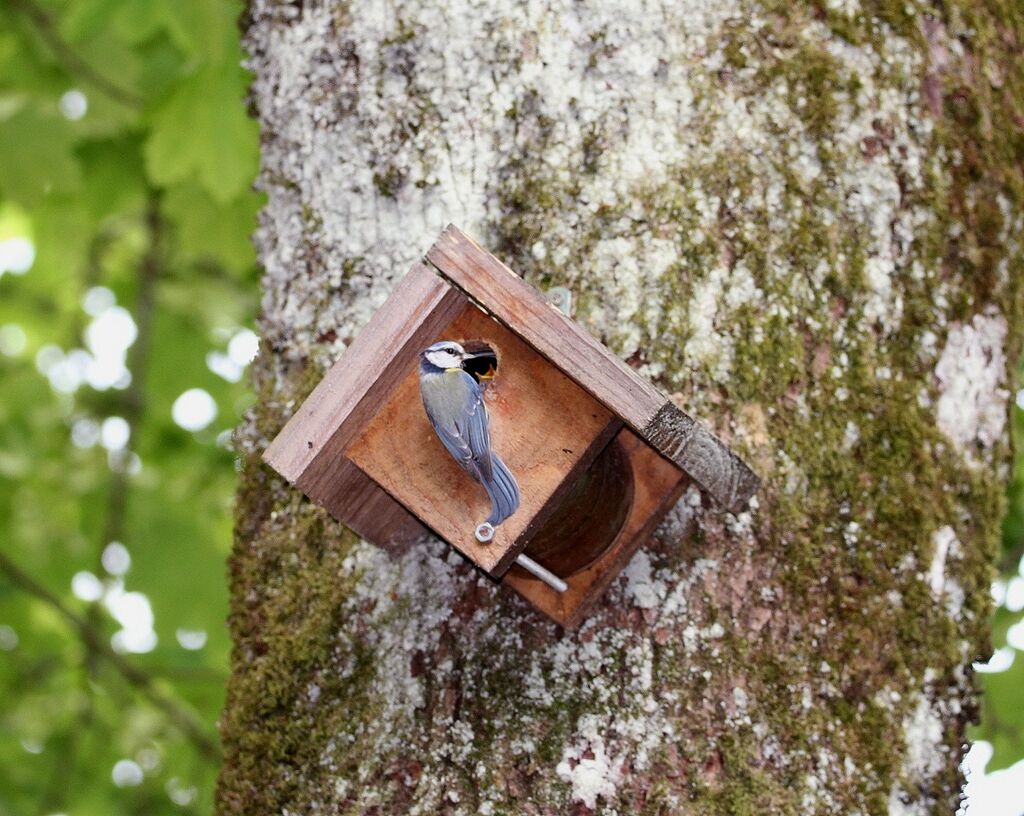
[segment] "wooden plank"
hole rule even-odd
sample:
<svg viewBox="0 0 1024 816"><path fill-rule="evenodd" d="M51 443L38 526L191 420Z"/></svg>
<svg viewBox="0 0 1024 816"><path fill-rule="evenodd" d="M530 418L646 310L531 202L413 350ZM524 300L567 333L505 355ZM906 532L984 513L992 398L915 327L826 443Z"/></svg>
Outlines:
<svg viewBox="0 0 1024 816"><path fill-rule="evenodd" d="M425 259L443 276L491 315L518 334L608 408L663 455L684 469L710 496L734 513L742 509L761 483L748 466L723 443L573 321L547 302L541 293L451 224L428 252Z"/></svg>
<svg viewBox="0 0 1024 816"><path fill-rule="evenodd" d="M352 342L266 450L263 458L278 472L309 495L331 496L331 480L338 479L338 469L343 468L345 450L380 405L406 375L422 347L466 305L465 297L436 275L433 269L417 262L401 280L389 298Z"/></svg>
<svg viewBox="0 0 1024 816"><path fill-rule="evenodd" d="M383 548L395 555L401 555L413 542L433 534L420 521L350 461L346 457L333 483L331 493L318 496L310 495L311 499L321 504L338 520L354 531L362 538Z"/></svg>
<svg viewBox="0 0 1024 816"><path fill-rule="evenodd" d="M605 408L518 337L468 303L453 322L425 340L423 346L440 339L485 341L498 355L497 375L485 391L493 449L501 456L520 484L522 500L519 510L496 530L494 540L484 546L475 540L474 529L490 513L490 503L482 487L455 463L437 438L429 424L420 399L418 366L411 365L402 372L405 378L347 450L352 462L442 537L492 575L501 575L526 545L527 540L553 506L565 484L591 462L621 423Z"/></svg>
<svg viewBox="0 0 1024 816"><path fill-rule="evenodd" d="M670 401L666 402L640 435L663 455L675 463L709 494L731 512L741 512L760 485L760 480L746 464L720 440Z"/></svg>
<svg viewBox="0 0 1024 816"><path fill-rule="evenodd" d="M562 313L544 299L541 293L451 224L426 254L426 260L437 268L438 272L501 323L521 336L543 356L560 368L631 427L641 429L647 425L665 401L665 396L584 330L579 324Z"/></svg>
<svg viewBox="0 0 1024 816"><path fill-rule="evenodd" d="M628 563L636 551L649 537L691 482L685 474L658 454L629 429L623 429L617 437L630 457L634 479L634 500L621 532L611 547L596 561L585 569L571 576L562 576L568 585L566 593L558 593L515 564L502 581L511 587L544 614L569 629L577 627L586 615Z"/></svg>

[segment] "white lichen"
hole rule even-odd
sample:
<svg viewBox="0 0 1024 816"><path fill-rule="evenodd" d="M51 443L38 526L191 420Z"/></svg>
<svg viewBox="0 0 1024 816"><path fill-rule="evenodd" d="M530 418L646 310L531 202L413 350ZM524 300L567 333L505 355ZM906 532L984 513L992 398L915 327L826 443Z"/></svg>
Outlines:
<svg viewBox="0 0 1024 816"><path fill-rule="evenodd" d="M571 785L572 800L581 802L591 809L596 808L598 798L613 799L621 776L621 763L607 754L603 738L604 724L588 716L582 720L578 728L580 739L578 743L567 747L556 769L558 776Z"/></svg>
<svg viewBox="0 0 1024 816"><path fill-rule="evenodd" d="M626 580L626 591L635 606L644 609L651 609L655 607L665 598L665 588L663 584L652 577L652 566L649 556L643 549L636 553L627 566L623 573Z"/></svg>
<svg viewBox="0 0 1024 816"><path fill-rule="evenodd" d="M936 409L937 424L971 464L980 464L985 453L1001 440L1004 434L1009 393L1005 386L1007 367L1004 347L1007 333L1006 321L1001 315L993 313L975 315L971 323L952 325L935 371L939 394Z"/></svg>

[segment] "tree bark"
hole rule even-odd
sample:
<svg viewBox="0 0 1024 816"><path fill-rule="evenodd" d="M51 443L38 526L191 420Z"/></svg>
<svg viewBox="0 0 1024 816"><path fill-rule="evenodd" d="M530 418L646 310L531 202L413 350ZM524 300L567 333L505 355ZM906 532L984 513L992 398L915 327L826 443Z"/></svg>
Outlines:
<svg viewBox="0 0 1024 816"><path fill-rule="evenodd" d="M395 4L253 0L245 21L264 156L259 185L269 195L256 239L265 270L261 353L253 369L257 401L237 434L242 466L235 547L230 563L234 655L222 732L226 755L217 797L220 814L950 813L959 794L964 729L977 710L970 662L987 656L989 595L1009 452L1006 423L1021 304L1023 14L1013 0L868 0L591 3L419 2ZM691 491L578 633L560 631L439 542L425 542L396 557L360 541L260 464L259 454L405 271L451 220L539 286L570 286L582 324L736 446L766 481L749 512L730 516Z"/></svg>

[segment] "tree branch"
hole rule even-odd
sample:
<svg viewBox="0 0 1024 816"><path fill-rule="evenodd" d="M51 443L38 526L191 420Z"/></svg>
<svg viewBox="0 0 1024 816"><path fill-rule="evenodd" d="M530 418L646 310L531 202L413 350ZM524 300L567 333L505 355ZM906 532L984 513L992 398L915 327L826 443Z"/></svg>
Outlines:
<svg viewBox="0 0 1024 816"><path fill-rule="evenodd" d="M165 714L169 719L193 744L206 759L217 763L220 758L220 751L217 743L196 716L161 691L146 672L115 651L104 636L84 617L76 613L56 595L23 570L5 554L0 551L0 569L15 586L42 601L58 612L76 631L87 648L107 661L125 680Z"/></svg>
<svg viewBox="0 0 1024 816"><path fill-rule="evenodd" d="M110 98L128 107L141 108L145 102L144 98L132 91L123 88L90 65L71 48L63 39L46 11L31 0L12 0L12 6L27 17L58 60L68 72L84 79Z"/></svg>

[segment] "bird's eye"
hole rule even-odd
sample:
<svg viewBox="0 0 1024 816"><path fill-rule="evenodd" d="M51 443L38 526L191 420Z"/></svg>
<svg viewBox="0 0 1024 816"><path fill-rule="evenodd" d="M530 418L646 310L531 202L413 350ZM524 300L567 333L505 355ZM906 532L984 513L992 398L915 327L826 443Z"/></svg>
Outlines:
<svg viewBox="0 0 1024 816"><path fill-rule="evenodd" d="M445 351L450 354L455 354L456 352L454 348L455 347L448 347Z"/></svg>

